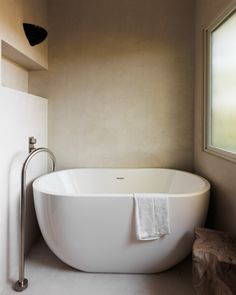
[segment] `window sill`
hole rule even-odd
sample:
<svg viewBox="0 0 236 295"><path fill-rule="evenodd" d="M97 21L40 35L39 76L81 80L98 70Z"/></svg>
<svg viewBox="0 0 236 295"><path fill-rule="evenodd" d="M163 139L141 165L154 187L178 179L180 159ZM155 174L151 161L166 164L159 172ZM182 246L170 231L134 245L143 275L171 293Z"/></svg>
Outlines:
<svg viewBox="0 0 236 295"><path fill-rule="evenodd" d="M215 156L219 158L227 160L231 162L236 163L236 154L232 152L227 151L222 149L213 147L211 146L206 146L208 147L204 147L203 151Z"/></svg>

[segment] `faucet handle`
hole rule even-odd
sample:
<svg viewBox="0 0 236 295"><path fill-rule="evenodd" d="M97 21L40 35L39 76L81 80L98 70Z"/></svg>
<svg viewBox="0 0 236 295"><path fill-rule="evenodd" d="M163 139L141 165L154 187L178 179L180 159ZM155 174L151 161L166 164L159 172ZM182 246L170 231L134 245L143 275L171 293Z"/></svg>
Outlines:
<svg viewBox="0 0 236 295"><path fill-rule="evenodd" d="M37 139L36 138L32 136L33 137L29 137L29 143L32 144L36 144L37 143Z"/></svg>
<svg viewBox="0 0 236 295"><path fill-rule="evenodd" d="M37 143L37 139L36 138L32 136L33 137L29 137L29 142L28 147L29 153L30 153L35 150L35 146L33 146Z"/></svg>

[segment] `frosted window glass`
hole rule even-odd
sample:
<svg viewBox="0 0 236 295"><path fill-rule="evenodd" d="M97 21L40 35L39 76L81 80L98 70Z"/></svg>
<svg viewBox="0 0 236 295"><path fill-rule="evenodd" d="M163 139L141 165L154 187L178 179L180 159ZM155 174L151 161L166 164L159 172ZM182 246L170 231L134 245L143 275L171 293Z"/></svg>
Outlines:
<svg viewBox="0 0 236 295"><path fill-rule="evenodd" d="M214 31L212 33L212 44L211 86L211 129L210 144L214 147L222 149L231 152L236 152L236 13L234 13L222 24Z"/></svg>

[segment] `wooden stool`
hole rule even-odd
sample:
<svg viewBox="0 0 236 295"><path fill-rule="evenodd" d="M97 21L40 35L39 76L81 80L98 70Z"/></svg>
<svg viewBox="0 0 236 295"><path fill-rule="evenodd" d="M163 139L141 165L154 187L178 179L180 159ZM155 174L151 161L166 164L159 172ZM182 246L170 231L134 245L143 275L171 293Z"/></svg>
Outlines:
<svg viewBox="0 0 236 295"><path fill-rule="evenodd" d="M236 295L236 240L234 240L226 233L203 228L196 228L195 233L196 239L193 245L192 257L193 259L193 285L197 294L202 295Z"/></svg>

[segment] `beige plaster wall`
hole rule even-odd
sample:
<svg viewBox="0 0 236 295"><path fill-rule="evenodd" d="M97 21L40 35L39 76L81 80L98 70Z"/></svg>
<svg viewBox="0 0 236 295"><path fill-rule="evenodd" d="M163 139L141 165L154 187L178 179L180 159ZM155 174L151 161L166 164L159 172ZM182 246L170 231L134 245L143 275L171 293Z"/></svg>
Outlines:
<svg viewBox="0 0 236 295"><path fill-rule="evenodd" d="M28 92L28 86L29 74L27 70L11 60L10 60L6 58L2 57L1 63L2 77L2 86L18 90L25 92Z"/></svg>
<svg viewBox="0 0 236 295"><path fill-rule="evenodd" d="M39 45L33 47L29 45L28 41L25 36L22 25L23 22L33 23L47 28L47 0L0 0L0 40L3 40L36 62L43 67L47 68L48 62L48 47L47 40Z"/></svg>
<svg viewBox="0 0 236 295"><path fill-rule="evenodd" d="M202 151L203 143L203 41L203 28L209 25L217 16L222 11L227 7L231 1L229 0L196 0L196 29L195 50L196 54L195 61L196 70L195 81L195 168L196 172L208 178L212 184L211 209L211 219L212 225L216 228L228 231L236 235L236 225L235 221L236 211L236 183L235 179L236 173L236 164L209 154Z"/></svg>
<svg viewBox="0 0 236 295"><path fill-rule="evenodd" d="M40 83L36 83L32 80L32 85L49 97L49 145L57 156L59 168L79 167L170 167L191 170L193 166L193 44L193 1L185 0L174 1L144 0L117 1L113 0L71 0L66 3L62 0L49 0L49 31L50 35L49 54L49 74L44 76Z"/></svg>

